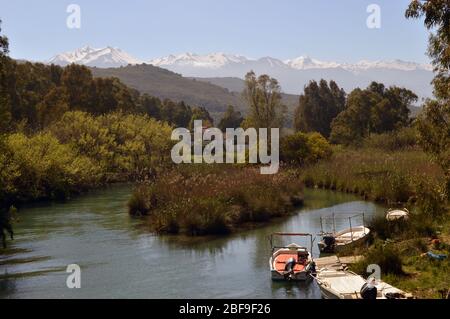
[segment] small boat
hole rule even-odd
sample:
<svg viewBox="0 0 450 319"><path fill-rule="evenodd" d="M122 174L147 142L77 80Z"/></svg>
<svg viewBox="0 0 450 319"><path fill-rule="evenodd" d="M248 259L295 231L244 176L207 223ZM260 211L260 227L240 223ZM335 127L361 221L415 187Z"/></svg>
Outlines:
<svg viewBox="0 0 450 319"><path fill-rule="evenodd" d="M320 287L321 293L323 299L363 299L361 295L362 288L366 286L367 282L364 278L348 270L320 269L315 276L316 281ZM412 298L412 295L401 290L391 285L380 280L378 280L376 286L376 299L408 299Z"/></svg>
<svg viewBox="0 0 450 319"><path fill-rule="evenodd" d="M343 248L363 242L367 237L370 232L370 229L364 226L356 226L334 233L329 233L323 234L323 239L318 243L319 251L325 253L329 253L336 252Z"/></svg>
<svg viewBox="0 0 450 319"><path fill-rule="evenodd" d="M404 220L408 219L409 215L409 211L405 208L401 209L389 209L386 213L386 219L389 221L401 220L402 219Z"/></svg>
<svg viewBox="0 0 450 319"><path fill-rule="evenodd" d="M311 243L311 251L313 242L311 234L293 233L275 233L270 236L272 251L269 261L272 280L303 281L309 280L311 278L310 274L315 271L314 261L310 253L307 248L294 243L281 247L277 247L273 245L273 240L274 236L309 236Z"/></svg>

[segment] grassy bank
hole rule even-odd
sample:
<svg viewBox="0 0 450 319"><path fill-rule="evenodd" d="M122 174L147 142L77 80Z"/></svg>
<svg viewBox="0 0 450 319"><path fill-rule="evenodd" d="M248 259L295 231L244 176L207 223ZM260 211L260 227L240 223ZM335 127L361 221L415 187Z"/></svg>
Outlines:
<svg viewBox="0 0 450 319"><path fill-rule="evenodd" d="M444 173L440 167L433 163L425 153L416 146L412 145L407 147L379 147L385 143L372 140L370 144L358 149L336 147L330 159L304 169L301 176L307 186L323 188L358 194L367 199L382 202L391 206L409 207L412 214L406 222L388 222L383 217L373 220L369 226L372 231L369 248L362 246L350 251L345 251L341 254L364 255L364 259L350 268L364 276L368 276L366 269L369 264L376 264L381 267L383 280L412 293L419 298L438 298L450 288L449 265L448 258L442 261L434 260L425 254L429 251L438 254L450 255L450 236L449 207L443 191L445 183Z"/></svg>
<svg viewBox="0 0 450 319"><path fill-rule="evenodd" d="M302 184L297 175L287 170L274 175L261 175L259 169L246 166L215 165L211 166L201 165L199 166L186 166L159 176L154 182L137 186L129 203L130 214L148 216L150 225L153 231L164 233L181 233L191 235L226 234L243 225L266 222L273 218L285 216L291 213L294 207L302 204Z"/></svg>
<svg viewBox="0 0 450 319"><path fill-rule="evenodd" d="M423 198L424 194L438 198L442 195L442 186L444 182L444 175L442 169L437 165L431 162L428 156L421 150L415 147L401 150L388 151L384 149L366 147L358 149L335 147L333 155L330 159L304 169L302 173L303 180L308 187L316 187L358 194L367 199L385 203L389 205L399 203L414 203Z"/></svg>

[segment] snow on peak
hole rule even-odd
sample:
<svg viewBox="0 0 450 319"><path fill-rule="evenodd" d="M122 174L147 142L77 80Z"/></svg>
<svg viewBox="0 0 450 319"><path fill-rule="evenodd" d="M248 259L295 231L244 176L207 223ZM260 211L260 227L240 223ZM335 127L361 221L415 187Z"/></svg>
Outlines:
<svg viewBox="0 0 450 319"><path fill-rule="evenodd" d="M325 62L310 58L309 56L302 56L284 61L284 63L293 68L301 70L302 69L315 69L332 68L336 68L341 66L338 63L334 62Z"/></svg>
<svg viewBox="0 0 450 319"><path fill-rule="evenodd" d="M357 70L380 69L391 69L407 71L423 70L432 71L433 69L431 65L427 64L422 64L395 59L396 60L386 60L372 61L362 60L357 63L352 65L346 63L345 68L352 70Z"/></svg>
<svg viewBox="0 0 450 319"><path fill-rule="evenodd" d="M123 51L118 48L108 47L97 49L98 48L93 48L87 45L74 51L62 53L55 56L49 60L49 63L57 64L63 66L74 63L90 66L101 67L114 67L125 66L129 64L140 64L142 62Z"/></svg>
<svg viewBox="0 0 450 319"><path fill-rule="evenodd" d="M150 64L163 67L166 66L187 66L209 68L219 68L232 63L244 63L250 60L243 56L224 53L220 52L218 53L213 53L205 55L200 55L193 53L185 53L177 55L171 55L164 57L151 60Z"/></svg>

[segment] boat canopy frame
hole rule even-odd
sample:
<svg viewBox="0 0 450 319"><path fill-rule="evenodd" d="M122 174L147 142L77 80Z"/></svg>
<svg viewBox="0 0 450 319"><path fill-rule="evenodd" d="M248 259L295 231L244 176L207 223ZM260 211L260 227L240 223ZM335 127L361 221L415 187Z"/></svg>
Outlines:
<svg viewBox="0 0 450 319"><path fill-rule="evenodd" d="M285 246L274 246L273 244L273 240L275 236L280 236L278 237L286 236L309 237L310 239L310 250L309 252L312 258L313 243L315 239L315 237L313 240L313 235L309 233L291 233L279 232L275 232L270 235L270 243L272 250L272 255L276 249L289 249L293 247Z"/></svg>
<svg viewBox="0 0 450 319"><path fill-rule="evenodd" d="M359 213L346 217L340 217L336 218L335 216L335 212L333 212L331 218L332 216L333 222L333 231L331 232L325 232L323 228L323 223L324 217L320 216L320 222L321 230L319 234L318 235L320 236L333 235L337 233L335 220L338 219L348 219L350 228L351 231L352 229L352 219L358 217L362 217L362 225L365 229L365 212ZM364 228L364 232L365 234L365 230Z"/></svg>

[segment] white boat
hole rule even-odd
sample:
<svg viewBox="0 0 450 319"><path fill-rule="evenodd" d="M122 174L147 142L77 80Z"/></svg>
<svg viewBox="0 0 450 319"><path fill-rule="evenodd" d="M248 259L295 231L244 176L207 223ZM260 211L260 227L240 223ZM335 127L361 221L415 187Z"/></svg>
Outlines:
<svg viewBox="0 0 450 319"><path fill-rule="evenodd" d="M344 270L334 270L322 269L317 272L315 279L320 287L322 298L327 299L362 299L361 294L361 289L367 281L362 277L350 271ZM378 280L376 285L377 291L377 295L376 299L408 299L412 298L412 295L401 290L391 285L380 280Z"/></svg>
<svg viewBox="0 0 450 319"><path fill-rule="evenodd" d="M309 236L311 240L311 249L312 247L312 234L290 233L273 233L270 238L272 248L272 252L269 263L272 280L286 280L303 281L311 279L310 273L315 270L313 259L307 248L294 243L281 247L277 247L273 245L273 236Z"/></svg>
<svg viewBox="0 0 450 319"><path fill-rule="evenodd" d="M362 242L366 239L370 232L370 229L364 226L356 226L338 232L324 235L322 240L318 244L320 252L324 252L328 253L332 252L336 252L342 249L342 248L357 244Z"/></svg>
<svg viewBox="0 0 450 319"><path fill-rule="evenodd" d="M401 209L389 209L386 213L386 219L389 221L393 221L402 219L405 220L409 218L409 211L405 208Z"/></svg>

